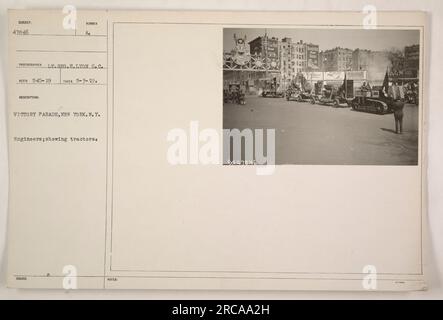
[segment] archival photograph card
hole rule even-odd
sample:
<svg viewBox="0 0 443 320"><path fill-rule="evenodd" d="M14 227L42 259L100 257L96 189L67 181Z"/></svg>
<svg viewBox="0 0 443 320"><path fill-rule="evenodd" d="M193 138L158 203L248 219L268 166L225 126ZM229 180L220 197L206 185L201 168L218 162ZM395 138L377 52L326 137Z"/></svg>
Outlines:
<svg viewBox="0 0 443 320"><path fill-rule="evenodd" d="M8 286L15 288L103 289L306 290L375 290L404 291L425 289L426 153L425 147L426 91L426 14L418 12L232 12L77 10L71 6L62 10L9 10L8 136L10 175L8 247Z"/></svg>

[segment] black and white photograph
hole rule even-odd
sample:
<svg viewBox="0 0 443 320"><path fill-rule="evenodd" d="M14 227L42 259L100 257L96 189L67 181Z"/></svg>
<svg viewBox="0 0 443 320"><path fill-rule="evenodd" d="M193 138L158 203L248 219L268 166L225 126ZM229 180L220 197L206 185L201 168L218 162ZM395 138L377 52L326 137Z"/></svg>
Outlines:
<svg viewBox="0 0 443 320"><path fill-rule="evenodd" d="M275 164L324 165L417 165L419 156L420 52L420 29L351 29L323 28L319 29L281 28L225 28L223 34L223 130L230 130L275 130ZM225 164L235 159L224 150ZM245 164L245 146L244 142L240 164Z"/></svg>

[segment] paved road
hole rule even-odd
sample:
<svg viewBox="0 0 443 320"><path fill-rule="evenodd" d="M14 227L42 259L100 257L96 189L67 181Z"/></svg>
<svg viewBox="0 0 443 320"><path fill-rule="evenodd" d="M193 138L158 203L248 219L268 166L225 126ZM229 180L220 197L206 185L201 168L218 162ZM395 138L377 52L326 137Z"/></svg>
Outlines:
<svg viewBox="0 0 443 320"><path fill-rule="evenodd" d="M405 105L404 111L403 134L395 134L394 118L393 114L380 115L354 111L349 108L334 108L326 106L290 101L280 98L247 97L247 104L243 106L225 103L223 111L223 129L268 128L276 128L276 164L345 164L368 165L412 165L417 164L418 147L418 107L414 105Z"/></svg>

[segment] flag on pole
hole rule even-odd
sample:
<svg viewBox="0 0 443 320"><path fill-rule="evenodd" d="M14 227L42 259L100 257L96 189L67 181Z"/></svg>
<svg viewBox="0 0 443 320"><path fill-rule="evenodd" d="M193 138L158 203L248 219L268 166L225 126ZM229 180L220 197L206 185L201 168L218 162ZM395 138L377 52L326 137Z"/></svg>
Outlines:
<svg viewBox="0 0 443 320"><path fill-rule="evenodd" d="M382 91L386 98L387 94L388 96L389 83L388 70L386 70L386 71L382 87Z"/></svg>
<svg viewBox="0 0 443 320"><path fill-rule="evenodd" d="M301 73L301 87L304 92L305 89L306 79L304 75Z"/></svg>

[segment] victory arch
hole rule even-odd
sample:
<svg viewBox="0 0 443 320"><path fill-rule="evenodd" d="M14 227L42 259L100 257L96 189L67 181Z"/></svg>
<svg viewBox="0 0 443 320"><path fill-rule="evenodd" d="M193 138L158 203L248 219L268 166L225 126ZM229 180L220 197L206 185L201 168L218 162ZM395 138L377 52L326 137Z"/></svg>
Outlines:
<svg viewBox="0 0 443 320"><path fill-rule="evenodd" d="M224 86L234 82L241 82L246 84L248 92L253 93L261 86L261 82L275 78L280 79L280 68L278 61L268 58L266 54L250 54L246 46L245 38L238 38L234 35L235 47L231 52L223 52L223 74Z"/></svg>

